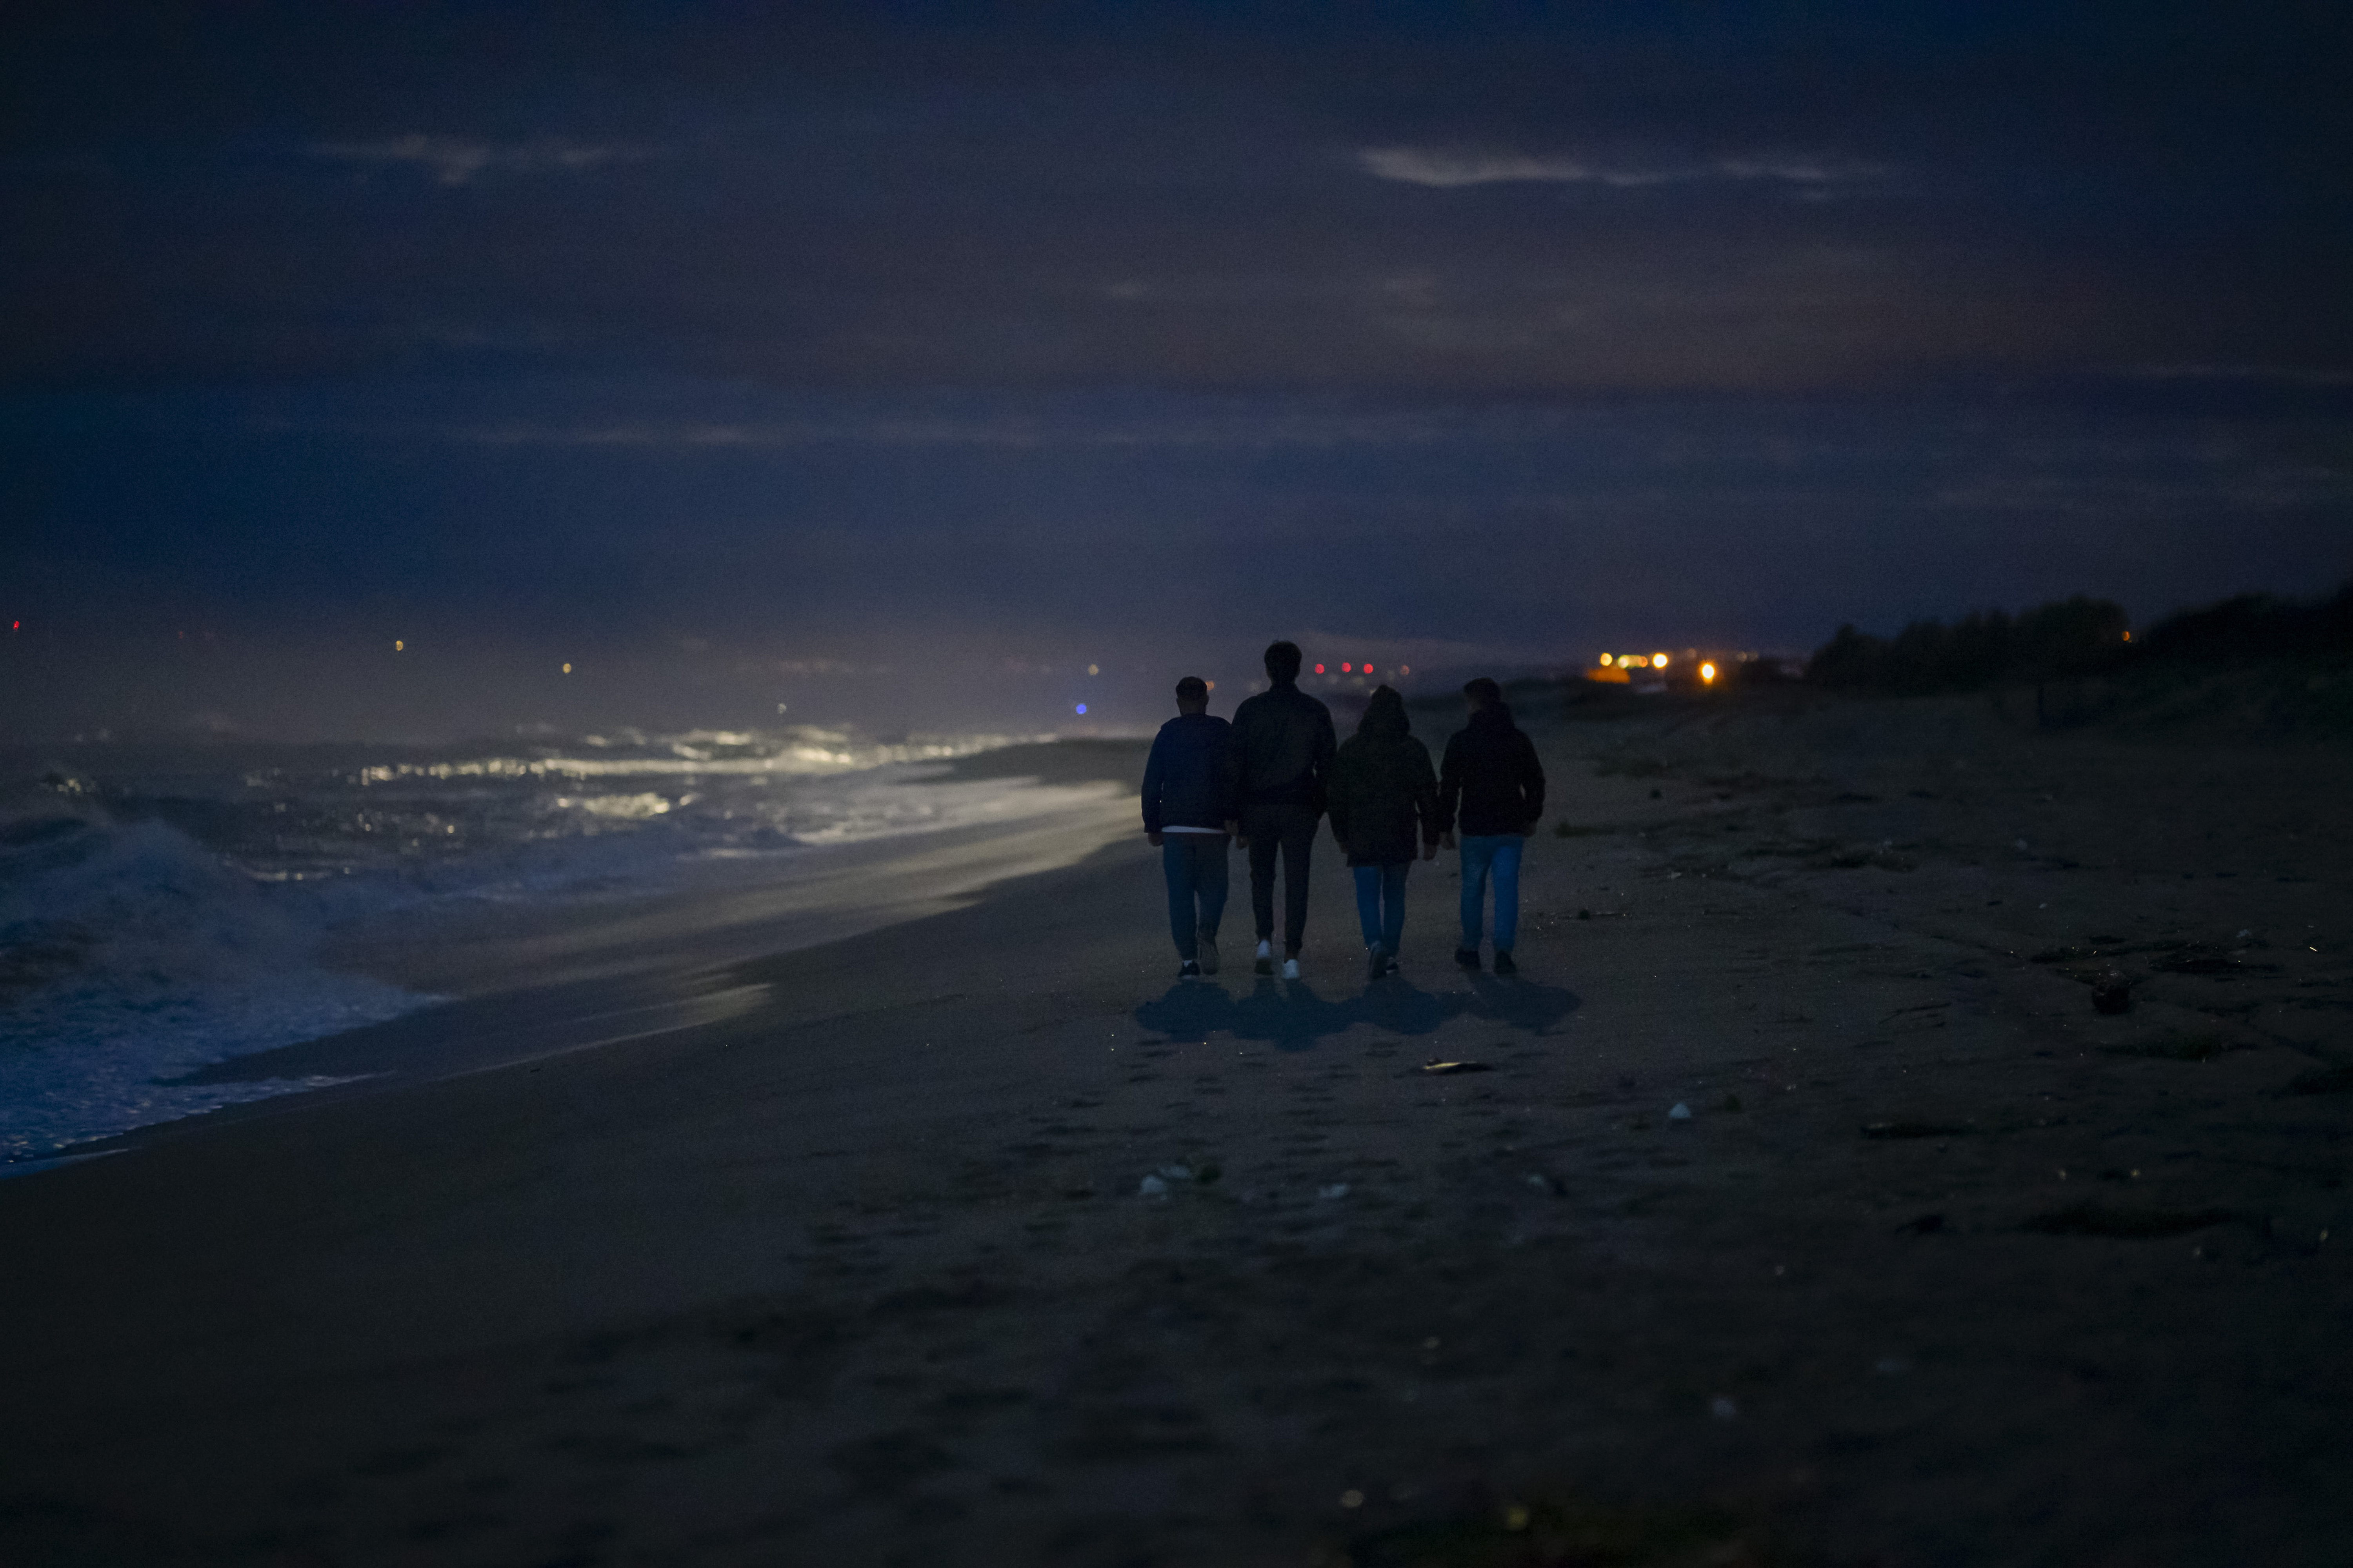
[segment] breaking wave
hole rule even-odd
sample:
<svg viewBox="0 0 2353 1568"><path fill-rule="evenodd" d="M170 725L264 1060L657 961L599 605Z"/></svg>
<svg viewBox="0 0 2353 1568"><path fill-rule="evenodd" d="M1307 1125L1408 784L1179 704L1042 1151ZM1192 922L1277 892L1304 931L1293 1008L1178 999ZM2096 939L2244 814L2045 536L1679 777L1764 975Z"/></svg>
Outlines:
<svg viewBox="0 0 2353 1568"><path fill-rule="evenodd" d="M385 748L222 747L103 755L101 766L20 768L0 775L0 1167L136 1127L311 1086L307 1080L201 1085L178 1081L207 1065L396 1017L435 1000L320 963L327 936L347 923L396 912L426 921L446 901L599 898L660 891L687 868L721 861L787 863L808 847L1002 821L1055 809L1069 791L1025 789L1023 780L939 779L953 758L1009 743L993 735L879 742L797 727L771 733L713 731L543 738L539 744L386 754Z"/></svg>

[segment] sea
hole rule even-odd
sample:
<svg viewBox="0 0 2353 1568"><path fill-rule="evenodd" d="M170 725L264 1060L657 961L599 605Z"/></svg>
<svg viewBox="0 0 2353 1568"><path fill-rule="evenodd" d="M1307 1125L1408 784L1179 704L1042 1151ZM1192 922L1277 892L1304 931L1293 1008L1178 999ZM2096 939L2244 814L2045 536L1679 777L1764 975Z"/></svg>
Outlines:
<svg viewBox="0 0 2353 1568"><path fill-rule="evenodd" d="M411 931L498 903L516 906L656 895L731 862L747 876L784 878L826 846L1029 818L1062 808L1064 792L1018 779L953 777L955 758L1038 737L974 734L873 739L808 726L765 730L549 735L450 746L102 744L0 751L0 1174L46 1165L78 1144L241 1101L323 1086L327 1079L191 1084L177 1080L219 1062L391 1019L439 1000L321 961L336 932L394 916Z"/></svg>

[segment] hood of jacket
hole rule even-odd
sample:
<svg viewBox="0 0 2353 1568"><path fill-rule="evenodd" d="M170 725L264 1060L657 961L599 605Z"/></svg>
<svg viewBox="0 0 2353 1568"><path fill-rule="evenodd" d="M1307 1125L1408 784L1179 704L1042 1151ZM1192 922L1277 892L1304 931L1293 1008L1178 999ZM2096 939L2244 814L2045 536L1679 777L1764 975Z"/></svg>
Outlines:
<svg viewBox="0 0 2353 1568"><path fill-rule="evenodd" d="M1516 726L1507 704L1497 702L1487 708L1472 714L1468 720L1468 727L1508 732L1515 730Z"/></svg>
<svg viewBox="0 0 2353 1568"><path fill-rule="evenodd" d="M1358 735L1409 736L1411 726L1401 694L1385 683L1375 689L1357 726Z"/></svg>

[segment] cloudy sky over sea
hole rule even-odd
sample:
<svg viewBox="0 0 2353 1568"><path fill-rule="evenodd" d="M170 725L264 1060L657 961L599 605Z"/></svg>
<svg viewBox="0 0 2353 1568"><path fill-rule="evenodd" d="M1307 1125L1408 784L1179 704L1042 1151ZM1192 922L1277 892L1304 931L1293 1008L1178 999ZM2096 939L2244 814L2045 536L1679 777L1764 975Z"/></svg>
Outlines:
<svg viewBox="0 0 2353 1568"><path fill-rule="evenodd" d="M765 714L1027 726L1069 716L1088 662L1157 693L1177 662L1237 675L1282 632L1389 661L1577 660L1614 642L1808 648L1832 629L2093 591L2147 617L2240 588L2319 592L2353 572L2353 217L2346 31L2324 7L2173 5L857 7L84 5L11 14L0 196L19 220L0 254L0 500L11 518L7 721L28 732L203 726L252 734L451 733L525 722L743 723Z"/></svg>

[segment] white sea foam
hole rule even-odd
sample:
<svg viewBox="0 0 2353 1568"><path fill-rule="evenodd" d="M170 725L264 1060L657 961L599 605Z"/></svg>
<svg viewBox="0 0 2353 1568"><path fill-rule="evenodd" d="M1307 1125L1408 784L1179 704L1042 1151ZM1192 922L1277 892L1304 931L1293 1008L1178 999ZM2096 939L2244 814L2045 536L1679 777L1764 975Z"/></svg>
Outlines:
<svg viewBox="0 0 2353 1568"><path fill-rule="evenodd" d="M32 1158L115 1131L311 1086L309 1080L200 1086L171 1082L215 1062L394 1017L430 1000L317 966L314 956L327 914L320 900L257 884L183 832L158 821L117 824L84 816L53 816L0 825L0 1161Z"/></svg>
<svg viewBox="0 0 2353 1568"><path fill-rule="evenodd" d="M306 1081L196 1085L177 1081L209 1065L396 1017L433 999L322 967L316 954L335 928L396 912L408 929L430 931L437 907L628 897L661 892L732 865L740 875L791 877L796 861L818 847L972 826L1012 825L1100 804L1103 787L1039 787L1019 779L962 780L943 777L950 759L1007 743L1008 736L957 736L882 743L805 728L768 733L715 731L586 736L517 750L477 747L435 755L209 750L0 778L0 1163L37 1159L92 1138L313 1085Z"/></svg>

